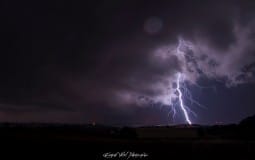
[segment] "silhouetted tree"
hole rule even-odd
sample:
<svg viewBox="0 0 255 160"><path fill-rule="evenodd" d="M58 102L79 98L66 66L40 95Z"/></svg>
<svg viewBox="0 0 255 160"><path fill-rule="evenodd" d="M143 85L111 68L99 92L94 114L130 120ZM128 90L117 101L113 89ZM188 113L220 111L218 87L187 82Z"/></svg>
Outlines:
<svg viewBox="0 0 255 160"><path fill-rule="evenodd" d="M246 126L251 127L255 127L255 115L248 117L244 119L240 122L240 126Z"/></svg>

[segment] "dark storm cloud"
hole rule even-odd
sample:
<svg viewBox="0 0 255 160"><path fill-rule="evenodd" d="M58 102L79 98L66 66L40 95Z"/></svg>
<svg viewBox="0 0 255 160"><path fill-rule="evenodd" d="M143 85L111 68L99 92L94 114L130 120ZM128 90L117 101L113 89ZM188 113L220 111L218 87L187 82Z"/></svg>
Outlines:
<svg viewBox="0 0 255 160"><path fill-rule="evenodd" d="M199 54L193 53L201 59L191 63L203 66L208 73L208 77L212 76L211 71L216 70L218 77L225 76L226 71L234 75L226 75L233 83L246 82L237 72L245 66L251 65L254 60L254 49L251 44L254 40L254 3L250 1L159 1L108 1L74 2L68 3L64 1L51 1L40 4L36 2L24 3L26 2L4 1L1 7L1 17L3 25L1 29L3 35L1 39L3 46L1 50L0 67L2 75L0 81L0 97L2 104L9 104L0 108L4 113L11 104L11 110L22 110L27 113L30 107L25 106L36 106L31 111L40 106L46 110L54 110L58 108L61 112L69 109L80 114L77 116L92 117L85 119L81 118L81 121L89 121L93 117L102 117L107 121L113 123L110 116L120 120L117 115L136 110L137 105L136 101L142 96L151 97L156 97L165 91L166 86L171 86L171 80L176 72L183 71L183 63L177 56L170 53L177 45L179 36L201 46ZM123 123L136 121L130 116L123 116ZM221 65L211 68L204 63L217 62ZM167 53L169 52L169 56L157 54L158 50L162 50ZM170 48L164 49L165 45Z"/></svg>

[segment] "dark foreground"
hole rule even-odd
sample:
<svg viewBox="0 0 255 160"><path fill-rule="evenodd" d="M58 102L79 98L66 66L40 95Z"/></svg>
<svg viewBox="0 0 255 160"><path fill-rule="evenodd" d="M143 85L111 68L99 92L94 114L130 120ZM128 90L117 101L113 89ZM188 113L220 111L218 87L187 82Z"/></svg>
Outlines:
<svg viewBox="0 0 255 160"><path fill-rule="evenodd" d="M133 128L127 128L109 127L97 125L58 125L36 124L2 124L0 128L0 138L3 154L30 157L34 154L38 157L43 157L51 160L55 155L57 159L64 157L70 159L94 159L98 160L113 159L123 160L128 159L132 160L145 159L175 159L177 158L182 159L187 158L191 159L195 158L204 159L255 159L255 128L235 125L223 126L213 126L209 127L201 126L147 127Z"/></svg>

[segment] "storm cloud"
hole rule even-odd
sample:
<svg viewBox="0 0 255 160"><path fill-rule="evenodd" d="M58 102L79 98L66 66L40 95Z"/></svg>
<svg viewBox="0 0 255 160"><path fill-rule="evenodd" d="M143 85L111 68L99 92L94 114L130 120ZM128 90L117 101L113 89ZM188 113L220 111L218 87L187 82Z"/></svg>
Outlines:
<svg viewBox="0 0 255 160"><path fill-rule="evenodd" d="M34 120L37 114L40 120L44 118L51 122L52 117L58 117L58 111L70 119L76 117L74 121L89 122L93 120L101 122L122 123L148 122L148 115L152 115L153 111L148 106L148 101L161 102L165 101L165 96L173 86L178 72L185 73L187 83L193 84L204 78L219 81L228 87L233 87L241 84L254 82L255 63L254 30L255 21L254 16L255 3L251 1L136 1L95 1L78 3L74 2L70 4L62 1L50 2L42 4L5 1L1 9L1 16L4 25L0 28L4 34L1 38L3 47L1 51L1 69L2 77L0 81L0 96L1 102L0 111L7 116L7 120L16 118L12 114L25 114L27 118L21 120ZM190 44L191 48L184 46L180 49L186 52L183 58L176 54L176 49L181 39ZM159 122L163 113L157 112L158 118L150 121ZM46 111L39 114L40 109L36 108L42 108ZM137 122L136 117L142 117ZM146 103L141 102L145 97Z"/></svg>

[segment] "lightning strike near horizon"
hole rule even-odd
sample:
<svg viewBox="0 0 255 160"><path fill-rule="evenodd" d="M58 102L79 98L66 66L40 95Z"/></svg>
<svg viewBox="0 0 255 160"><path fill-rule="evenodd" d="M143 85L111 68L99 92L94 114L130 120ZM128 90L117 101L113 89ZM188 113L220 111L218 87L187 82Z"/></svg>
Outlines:
<svg viewBox="0 0 255 160"><path fill-rule="evenodd" d="M202 108L206 108L194 99L188 85L190 84L193 86L198 87L199 85L193 80L194 72L189 70L190 65L191 61L188 60L192 59L197 60L196 57L192 57L192 54L189 54L194 50L195 46L191 42L183 40L184 39L180 38L179 39L177 46L172 49L159 52L163 56L160 58L167 59L167 55L174 55L178 58L178 62L182 64L182 68L177 71L172 75L168 81L170 86L164 87L164 93L157 97L153 97L141 96L139 98L139 102L142 106L142 104L148 104L152 106L160 106L161 110L164 106L168 108L168 110L170 106L170 110L168 113L168 117L172 117L173 123L175 120L177 115L181 115L177 117L184 117L185 123L192 125L192 121L191 117L197 117L197 114L189 107L194 105ZM197 69L193 68L191 69ZM194 63L193 66L194 67Z"/></svg>
<svg viewBox="0 0 255 160"><path fill-rule="evenodd" d="M178 98L179 104L183 113L184 113L185 119L191 126L192 123L190 119L187 111L185 105L184 107L184 103L182 97L183 96L182 92L180 88L180 85L181 73L178 73L177 81L177 85L176 89L178 92Z"/></svg>
<svg viewBox="0 0 255 160"><path fill-rule="evenodd" d="M176 86L173 90L168 96L169 96L169 105L171 108L171 110L168 115L169 117L171 113L172 115L173 120L174 120L177 113L177 108L179 108L178 111L180 110L182 112L186 122L190 125L192 124L192 122L189 114L191 113L192 115L196 116L196 113L191 110L186 104L185 106L184 97L188 100L193 104L193 103L197 105L202 105L193 99L190 92L186 86L185 85L185 84L182 73L180 73L180 72L176 74Z"/></svg>
<svg viewBox="0 0 255 160"><path fill-rule="evenodd" d="M176 109L177 105L180 109L180 110L183 114L186 122L190 125L192 124L192 122L190 118L189 113L191 113L196 116L196 115L189 107L185 105L183 97L184 96L186 95L186 98L192 103L194 103L199 106L203 106L202 105L193 99L191 94L187 87L185 85L183 74L184 73L178 72L176 77L176 88L175 88L173 93L176 93L174 94L170 94L170 99L169 103L171 107L173 114L173 120L177 112ZM180 59L183 60L185 56L185 52L182 49L182 47L185 47L189 49L192 49L192 45L189 44L184 41L183 39L179 38L178 46L177 47L175 52ZM173 102L173 98L176 102L174 104Z"/></svg>
<svg viewBox="0 0 255 160"><path fill-rule="evenodd" d="M170 93L169 96L170 97L169 104L171 107L171 108L173 115L173 120L177 112L176 109L177 105L180 109L180 110L183 114L186 122L190 125L192 124L189 114L189 112L193 113L195 116L196 114L184 104L184 101L183 96L184 96L183 92L186 94L188 99L192 102L197 102L192 98L191 94L185 85L182 84L184 84L184 80L181 72L178 72L176 77L176 87L173 92ZM179 58L183 59L185 55L185 53L186 52L182 51L182 47L192 48L191 47L191 45L187 44L185 41L180 38L179 39L178 46L176 47L176 51L175 51ZM170 94L173 93L175 94Z"/></svg>

